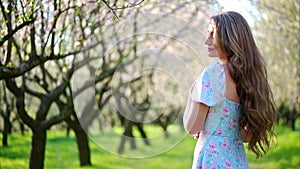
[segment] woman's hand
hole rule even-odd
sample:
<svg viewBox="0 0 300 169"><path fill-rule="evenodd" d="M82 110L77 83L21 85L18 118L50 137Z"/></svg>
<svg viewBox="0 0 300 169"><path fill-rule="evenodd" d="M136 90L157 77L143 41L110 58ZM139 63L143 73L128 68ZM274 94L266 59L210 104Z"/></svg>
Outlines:
<svg viewBox="0 0 300 169"><path fill-rule="evenodd" d="M247 143L251 140L252 136L252 132L251 134L248 130L248 124L246 124L246 125L241 132L241 137L243 141L243 142Z"/></svg>
<svg viewBox="0 0 300 169"><path fill-rule="evenodd" d="M194 136L194 139L198 139L200 135L200 132L198 133Z"/></svg>

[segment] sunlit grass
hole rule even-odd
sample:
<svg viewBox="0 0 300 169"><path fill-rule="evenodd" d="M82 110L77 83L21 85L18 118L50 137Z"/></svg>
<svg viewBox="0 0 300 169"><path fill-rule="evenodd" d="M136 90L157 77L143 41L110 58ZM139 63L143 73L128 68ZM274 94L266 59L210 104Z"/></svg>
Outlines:
<svg viewBox="0 0 300 169"><path fill-rule="evenodd" d="M193 138L187 136L180 142L176 146L165 152L148 158L130 158L121 156L108 152L96 144L91 140L90 142L92 166L83 168L90 169L137 169L141 168L146 169L163 169L167 168L178 169L186 169L190 168L192 161L193 150L195 142ZM288 127L284 127L280 126L275 128L278 136L278 143L276 147L271 150L262 158L256 160L254 154L247 152L247 155L251 169L261 169L270 168L278 169L299 168L300 164L300 135L299 131L292 132ZM72 131L70 137L66 137L65 131L49 131L47 137L45 168L51 169L56 168L79 169L78 151L74 134ZM30 150L31 135L28 131L24 136L17 133L9 136L9 147L0 147L0 168L9 169L28 168L28 162ZM125 152L129 152L138 154L142 154L145 150L155 149L156 144L152 143L152 145L147 147L142 142L137 144L137 149L131 151L127 141L126 143ZM118 148L120 142L120 138L116 138L111 140L112 147L116 149ZM147 129L147 133L152 130L155 131L155 129ZM163 140L157 144L164 144ZM0 135L0 139L2 139L2 135Z"/></svg>
<svg viewBox="0 0 300 169"><path fill-rule="evenodd" d="M252 152L247 154L250 164L250 168L255 169L261 169L270 168L278 169L276 168L283 169L299 169L300 167L300 135L299 131L291 131L291 129L287 127L277 127L276 130L277 137L276 141L276 145L273 145L272 149L264 156L260 159L256 160L255 156Z"/></svg>

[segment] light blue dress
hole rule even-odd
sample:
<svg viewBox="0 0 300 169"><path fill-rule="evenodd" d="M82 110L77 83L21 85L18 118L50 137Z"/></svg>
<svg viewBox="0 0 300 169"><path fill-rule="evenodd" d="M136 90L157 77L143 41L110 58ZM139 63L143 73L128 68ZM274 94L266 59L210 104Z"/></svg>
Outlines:
<svg viewBox="0 0 300 169"><path fill-rule="evenodd" d="M199 138L195 147L193 164L192 169L248 169L248 162L245 153L244 145L239 133L239 126L240 106L238 103L230 101L224 96L226 87L226 82L224 68L220 62L216 62L205 69L198 80L196 81L195 86L192 92L192 100L196 102L201 102L210 107L207 117L203 134Z"/></svg>

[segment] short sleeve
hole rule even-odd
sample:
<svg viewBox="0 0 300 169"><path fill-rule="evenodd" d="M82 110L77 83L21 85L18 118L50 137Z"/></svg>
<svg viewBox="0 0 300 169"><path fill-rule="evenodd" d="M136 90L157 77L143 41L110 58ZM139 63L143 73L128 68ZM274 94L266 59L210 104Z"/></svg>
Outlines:
<svg viewBox="0 0 300 169"><path fill-rule="evenodd" d="M207 70L204 70L198 79L197 79L191 92L191 99L195 102L200 102L208 106L212 106L214 104L214 100L212 87L211 80L210 76Z"/></svg>

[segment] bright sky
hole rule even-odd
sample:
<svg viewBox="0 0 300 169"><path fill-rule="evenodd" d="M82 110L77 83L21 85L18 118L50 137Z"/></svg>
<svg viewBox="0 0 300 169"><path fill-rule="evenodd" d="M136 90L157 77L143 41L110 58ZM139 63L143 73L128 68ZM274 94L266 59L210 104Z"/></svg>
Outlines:
<svg viewBox="0 0 300 169"><path fill-rule="evenodd" d="M258 11L250 2L249 0L218 0L219 4L223 6L224 7L223 11L234 11L238 12L243 15L248 22L250 26L253 26L254 24L253 16L249 13L251 12L256 15L258 15L259 12Z"/></svg>

